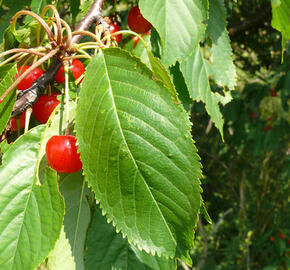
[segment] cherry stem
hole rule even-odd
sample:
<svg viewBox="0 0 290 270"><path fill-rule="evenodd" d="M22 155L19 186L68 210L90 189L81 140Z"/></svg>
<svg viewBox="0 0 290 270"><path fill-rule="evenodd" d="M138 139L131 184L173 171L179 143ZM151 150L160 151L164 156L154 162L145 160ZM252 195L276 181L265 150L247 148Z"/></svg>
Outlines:
<svg viewBox="0 0 290 270"><path fill-rule="evenodd" d="M69 62L67 61L64 62L65 80L65 98L66 116L66 124L65 135L69 135L70 131L69 130Z"/></svg>
<svg viewBox="0 0 290 270"><path fill-rule="evenodd" d="M26 53L18 53L12 56L0 63L0 67L6 64L15 59L16 59L22 55L24 55L24 56L28 54Z"/></svg>
<svg viewBox="0 0 290 270"><path fill-rule="evenodd" d="M89 55L75 55L73 56L64 57L63 60L63 61L67 61L75 59L89 59L93 58Z"/></svg>
<svg viewBox="0 0 290 270"><path fill-rule="evenodd" d="M11 24L12 32L15 32L15 25L18 18L19 17L23 15L27 15L32 17L38 21L44 29L46 32L50 41L55 41L53 35L53 34L50 29L46 22L39 16L33 12L26 10L22 10L18 12L12 17Z"/></svg>
<svg viewBox="0 0 290 270"><path fill-rule="evenodd" d="M37 49L38 48L33 49L17 48L14 49L12 49L4 52L0 54L0 58L1 58L7 55L17 53L27 53L36 55L41 56L41 57L45 55L46 54L39 52L45 50L45 48L41 48Z"/></svg>
<svg viewBox="0 0 290 270"><path fill-rule="evenodd" d="M64 20L60 19L63 26L65 27L66 31L67 40L66 43L66 49L71 49L72 39L72 32L70 27Z"/></svg>
<svg viewBox="0 0 290 270"><path fill-rule="evenodd" d="M44 56L36 62L31 66L17 78L15 82L8 88L0 98L0 100L3 100L22 80L23 79L32 71L46 61L50 58L54 56L59 50L57 49L55 49L53 50Z"/></svg>
<svg viewBox="0 0 290 270"><path fill-rule="evenodd" d="M27 132L29 128L29 124L32 112L32 108L28 108L26 111L25 118L25 125L24 134L27 133Z"/></svg>
<svg viewBox="0 0 290 270"><path fill-rule="evenodd" d="M142 42L144 46L148 51L149 47L142 37L142 36L138 34L135 32L128 30L122 30L117 32L116 32L112 34L111 35L111 36L115 36L121 34L130 34L138 37ZM103 38L106 39L107 39L107 37Z"/></svg>
<svg viewBox="0 0 290 270"><path fill-rule="evenodd" d="M106 47L105 46L102 42L98 36L88 31L75 31L71 34L74 36L80 36L84 35L89 36L93 38L95 40L100 44L101 44L102 47Z"/></svg>
<svg viewBox="0 0 290 270"><path fill-rule="evenodd" d="M55 18L57 29L57 44L60 44L62 40L62 31L61 20L58 12L56 8L52 5L48 5L44 7L41 14L41 18L44 18L45 15L50 8L53 12ZM40 33L40 27L38 27L37 32L38 35ZM36 36L38 37L40 36ZM38 39L37 41L39 41Z"/></svg>

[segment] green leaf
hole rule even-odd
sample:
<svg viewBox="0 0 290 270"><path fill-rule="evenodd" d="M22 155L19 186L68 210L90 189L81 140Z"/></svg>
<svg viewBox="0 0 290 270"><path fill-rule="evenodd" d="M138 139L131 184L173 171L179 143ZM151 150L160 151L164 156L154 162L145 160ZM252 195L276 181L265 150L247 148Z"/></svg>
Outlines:
<svg viewBox="0 0 290 270"><path fill-rule="evenodd" d="M30 6L32 11L35 12L35 13L40 15L42 10L48 3L48 2L52 2L51 1L41 0L32 0Z"/></svg>
<svg viewBox="0 0 290 270"><path fill-rule="evenodd" d="M149 66L150 64L148 56L147 51L144 45L140 40L137 44L135 48L135 49L132 50L132 53L140 58L142 62ZM150 34L146 35L143 35L142 37L147 44L149 49L151 49L150 40Z"/></svg>
<svg viewBox="0 0 290 270"><path fill-rule="evenodd" d="M14 89L0 104L0 133L1 135L6 126L10 118L16 99L16 89ZM1 67L0 68L0 97L7 90L14 81L15 79L15 75L17 71L16 66L15 64L8 64Z"/></svg>
<svg viewBox="0 0 290 270"><path fill-rule="evenodd" d="M272 27L276 29L281 32L283 41L282 44L282 48L284 52L286 44L286 43L290 38L290 15L289 17L290 11L290 0L282 0L284 1L278 0L273 0L271 1L272 9L272 19L271 23Z"/></svg>
<svg viewBox="0 0 290 270"><path fill-rule="evenodd" d="M169 66L175 64L176 61L180 61L188 57L197 46L205 31L205 25L202 23L207 19L208 1L198 0L140 0L139 5L141 12L146 19L151 22L158 32L161 38L163 45L162 61L164 65Z"/></svg>
<svg viewBox="0 0 290 270"><path fill-rule="evenodd" d="M69 241L66 237L63 226L62 226L61 230L60 237L57 241L54 248L49 254L48 258L47 263L49 270L74 270L79 269L76 266L74 259L72 255L71 247L69 243Z"/></svg>
<svg viewBox="0 0 290 270"><path fill-rule="evenodd" d="M31 2L31 0L3 0L2 4L6 6L9 10L8 11L5 15L1 16L0 21L0 33L3 33L6 28L8 27L11 19L16 12L22 9L26 6L29 6ZM2 42L2 40L3 36L1 34L0 36L0 42Z"/></svg>
<svg viewBox="0 0 290 270"><path fill-rule="evenodd" d="M188 113L190 110L190 108L193 102L189 95L189 92L183 76L183 75L180 70L180 65L178 61L174 66L170 67L170 74L175 87L177 94L178 92L178 97L181 102L182 102L183 106Z"/></svg>
<svg viewBox="0 0 290 270"><path fill-rule="evenodd" d="M65 199L66 211L64 219L64 229L66 236L69 240L71 248L72 253L76 263L76 269L80 270L84 268L83 262L84 252L84 248L87 230L88 226L90 222L90 211L86 197L87 192L88 194L88 189L81 172L67 175L60 186L60 190Z"/></svg>
<svg viewBox="0 0 290 270"><path fill-rule="evenodd" d="M159 82L152 79L152 72L142 63L128 53L117 48L104 50L90 62L87 68L86 75L81 89L76 118L76 130L83 167L86 178L109 221L113 221L114 226L138 246L146 251L172 257L185 255L192 246L193 236L193 230L196 224L201 199L199 178L201 174L199 159L191 136L188 116L181 106L173 102L171 93Z"/></svg>
<svg viewBox="0 0 290 270"><path fill-rule="evenodd" d="M196 101L202 101L205 105L207 111L215 125L220 132L220 133L223 138L223 125L224 121L219 107L219 103L225 104L229 102L231 99L229 92L225 92L225 97L216 92L212 92L210 87L208 75L209 77L206 67L206 63L202 56L199 48L186 60L181 63L181 70L184 76L185 81L188 87L191 98Z"/></svg>
<svg viewBox="0 0 290 270"><path fill-rule="evenodd" d="M43 185L39 186L35 184L36 162L41 140L41 136L44 130L44 126L38 126L22 136L9 147L3 158L3 164L0 168L0 221L0 269L11 270L33 269L43 261L55 244L60 233L64 212L64 204L63 199L59 193L57 181L57 173L46 167L44 174Z"/></svg>
<svg viewBox="0 0 290 270"><path fill-rule="evenodd" d="M159 80L164 84L164 86L168 88L168 89L172 95L175 101L175 102L179 102L176 91L174 85L171 80L170 76L168 72L161 62L159 58L155 57L154 56L150 50L148 48L147 52L152 70L154 77Z"/></svg>
<svg viewBox="0 0 290 270"><path fill-rule="evenodd" d="M111 269L142 270L171 270L176 269L174 261L163 257L153 256L143 251L141 251L133 245L129 244L126 238L124 239L121 234L117 234L114 227L106 221L105 217L102 216L99 207L95 213L93 221L89 230L86 245L87 248L85 260L85 270L98 269L107 270Z"/></svg>
<svg viewBox="0 0 290 270"><path fill-rule="evenodd" d="M212 61L211 68L213 77L217 84L221 86L226 86L230 89L233 89L235 86L236 72L235 67L233 63L232 56L232 51L229 36L226 27L226 10L224 4L224 0L212 0L210 2L208 27L207 28L207 34L211 37L213 44L210 50L212 55L211 59Z"/></svg>
<svg viewBox="0 0 290 270"><path fill-rule="evenodd" d="M75 19L79 12L80 0L70 0L70 6L73 20L74 19Z"/></svg>

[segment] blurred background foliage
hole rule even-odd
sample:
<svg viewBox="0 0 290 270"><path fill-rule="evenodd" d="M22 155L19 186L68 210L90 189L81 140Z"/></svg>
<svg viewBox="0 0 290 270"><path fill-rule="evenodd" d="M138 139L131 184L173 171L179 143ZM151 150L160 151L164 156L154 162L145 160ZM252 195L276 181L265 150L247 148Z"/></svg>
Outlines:
<svg viewBox="0 0 290 270"><path fill-rule="evenodd" d="M192 107L191 116L193 124L192 134L197 144L202 161L204 177L202 181L206 205L213 221L212 225L207 224L204 219L199 220L195 244L195 248L192 252L195 269L262 269L266 270L283 269L290 269L290 155L290 130L289 126L290 120L289 106L290 88L290 70L289 43L284 56L283 64L281 61L282 52L280 33L271 27L271 1L259 0L250 1L227 1L228 18L228 28L238 75L237 80L237 86L233 92L233 100L222 109L225 121L224 130L224 144L205 111L203 105L195 103Z"/></svg>
<svg viewBox="0 0 290 270"><path fill-rule="evenodd" d="M190 114L193 125L192 134L202 159L204 179L202 179L203 195L207 209L213 221L211 226L201 216L196 233L195 246L191 253L193 261L193 269L213 270L218 269L234 270L244 269L283 270L290 269L290 155L290 114L289 110L290 84L290 47L287 43L282 62L281 34L271 27L271 2L267 0L250 0L246 1L226 0L228 29L232 45L234 61L237 71L237 85L232 94L234 99L221 109L225 120L224 131L224 142L208 116L202 103L193 103L185 93L183 78L174 78L179 87L180 97ZM33 1L32 9L36 11L48 3L52 3L61 8L60 13L72 26L87 12L93 0L60 0L56 1L44 0ZM104 9L105 15L115 15L121 26L127 26L126 19L129 6L133 6L137 1L124 0L120 1L107 0ZM0 18L1 34L8 25L11 16L26 5L26 0L1 0ZM220 91L214 83L211 88ZM175 66L170 69L171 72L179 68ZM180 270L187 267L180 265ZM123 46L128 39L122 42Z"/></svg>

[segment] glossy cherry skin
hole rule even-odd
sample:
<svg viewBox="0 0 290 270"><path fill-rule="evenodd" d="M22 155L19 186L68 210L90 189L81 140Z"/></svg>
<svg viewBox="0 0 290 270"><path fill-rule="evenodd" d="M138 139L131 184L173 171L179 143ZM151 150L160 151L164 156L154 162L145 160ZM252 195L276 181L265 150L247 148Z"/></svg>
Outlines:
<svg viewBox="0 0 290 270"><path fill-rule="evenodd" d="M137 48L136 47L140 39L138 36L133 36L132 39L134 43L133 48Z"/></svg>
<svg viewBox="0 0 290 270"><path fill-rule="evenodd" d="M30 72L17 86L17 89L20 90L24 90L30 88L35 80L36 80L45 72L40 68L36 68ZM15 78L17 78L20 71L22 69L21 74L23 74L30 66L27 65L22 68L23 67L21 66L17 68L18 72L15 76Z"/></svg>
<svg viewBox="0 0 290 270"><path fill-rule="evenodd" d="M19 119L19 125L20 129L24 128L25 124L25 120L26 112L25 110L21 115ZM16 131L17 129L17 118L12 118L11 123L11 129L12 131Z"/></svg>
<svg viewBox="0 0 290 270"><path fill-rule="evenodd" d="M81 154L77 153L76 138L70 135L57 135L59 136L54 136L49 139L46 145L46 157L50 166L55 170L60 173L73 173L78 171L82 169L82 164L80 160L80 155Z"/></svg>
<svg viewBox="0 0 290 270"><path fill-rule="evenodd" d="M43 95L39 97L39 98L33 106L33 114L36 120L41 123L44 124L47 122L51 114L54 110L56 106L60 103L58 99L57 98L57 94L53 94L51 95Z"/></svg>
<svg viewBox="0 0 290 270"><path fill-rule="evenodd" d="M70 69L75 79L77 79L85 72L85 68L81 61L77 59L73 59L73 60L70 66ZM64 66L61 66L56 75L56 79L55 79L58 84L63 83L65 82L64 71Z"/></svg>
<svg viewBox="0 0 290 270"><path fill-rule="evenodd" d="M148 32L151 28L152 27L151 23L146 20L141 14L138 6L134 6L129 12L127 20L128 20L128 25L131 30L138 33L143 33Z"/></svg>
<svg viewBox="0 0 290 270"><path fill-rule="evenodd" d="M111 23L113 24L109 24L110 28L110 33L112 34L121 30L121 29L118 25ZM122 34L117 34L119 35L113 36L118 44L119 45L121 43L122 39Z"/></svg>

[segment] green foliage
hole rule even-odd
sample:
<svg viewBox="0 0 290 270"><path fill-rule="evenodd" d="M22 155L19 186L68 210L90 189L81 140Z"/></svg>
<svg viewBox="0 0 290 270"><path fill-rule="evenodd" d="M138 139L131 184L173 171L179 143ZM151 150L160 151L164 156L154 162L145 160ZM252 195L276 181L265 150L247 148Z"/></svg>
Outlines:
<svg viewBox="0 0 290 270"><path fill-rule="evenodd" d="M290 123L289 119L290 92L289 51L289 1L271 0L238 1L210 0L139 0L140 11L154 25L150 32L142 35L147 45L139 41L136 48L128 32L124 33L120 48L103 48L99 41L93 42L91 37L85 37L71 48L80 50L65 52L66 38L60 45L59 58L81 54L81 60L86 67L83 82L79 85L70 71L68 89L52 82L45 91L57 91L63 93L58 99L62 102L52 114L46 125L39 125L33 117L30 123L31 130L20 136L7 130L2 134L0 148L0 269L38 270L127 269L177 269L186 268L185 264L200 270L211 269L241 270L248 269L289 269L289 196L290 188L289 145ZM2 0L0 6L1 49L36 47L36 30L39 23L30 16L20 16L16 23L16 31L12 32L9 22L14 13L25 8L40 14L44 5L54 3L63 18L73 29L89 10L94 1ZM83 170L73 174L61 174L49 169L45 154L46 143L53 135L76 134L78 150L81 154ZM120 23L122 29L128 29L127 16L129 9L138 2L134 0L106 0L103 7L103 14ZM35 63L37 56L23 55L11 64L0 64L0 95L14 82L16 66ZM15 90L0 105L0 134L5 129L16 99ZM41 41L46 55L55 44L41 30ZM272 26L281 32L285 63L280 63L281 53L279 33L271 28L271 6L273 15ZM106 43L110 37L98 32L93 23L88 30ZM54 15L49 11L45 19L52 31L57 32L50 17ZM201 197L201 177L205 201ZM43 65L45 69L51 64L51 60ZM62 32L65 36L69 31L63 28Z"/></svg>
<svg viewBox="0 0 290 270"><path fill-rule="evenodd" d="M13 143L3 157L3 163L0 169L0 181L1 188L0 211L1 222L0 229L0 236L1 242L0 247L1 253L0 268L5 269L33 269L47 256L49 252L54 246L59 234L64 212L64 205L63 200L59 193L57 185L57 174L49 168L45 168L43 180L44 184L41 186L36 185L36 161L44 126L40 126L33 129Z"/></svg>
<svg viewBox="0 0 290 270"><path fill-rule="evenodd" d="M60 186L60 190L65 199L66 211L64 218L64 228L65 234L70 244L71 249L76 265L76 269L84 269L83 261L84 247L86 236L87 231L90 220L90 211L86 196L88 195L88 189L84 180L81 173L76 173L68 175L64 179Z"/></svg>
<svg viewBox="0 0 290 270"><path fill-rule="evenodd" d="M208 0L204 1L196 0L192 1L188 0L178 0L173 1L165 0L140 0L139 3L140 9L145 18L149 20L156 29L160 35L162 46L163 44L162 56L161 58L164 65L169 66L175 64L176 61L180 61L188 57L197 46L203 35L205 30L205 26L202 22L207 19Z"/></svg>
<svg viewBox="0 0 290 270"><path fill-rule="evenodd" d="M219 108L219 102L225 104L230 101L231 97L227 96L223 96L216 92L212 92L210 88L209 77L208 72L206 68L206 60L202 58L201 52L199 47L195 53L190 56L187 60L181 63L181 70L184 76L186 83L188 87L190 96L193 100L200 101L204 102L208 113L223 137L223 120L222 115Z"/></svg>
<svg viewBox="0 0 290 270"><path fill-rule="evenodd" d="M173 260L168 260L163 257L153 256L143 251L141 251L133 245L128 243L127 239L116 233L115 229L112 225L107 223L106 219L101 215L101 209L97 208L94 215L93 220L88 232L87 243L87 250L85 260L85 269L89 270L92 269L125 269L132 270L136 269L145 270L149 270L153 269L160 270L166 269L170 270L177 269Z"/></svg>
<svg viewBox="0 0 290 270"><path fill-rule="evenodd" d="M211 39L212 42L210 50L211 54L212 54L210 59L212 63L208 68L211 70L210 74L218 85L227 87L230 89L234 89L235 85L236 73L232 58L232 51L230 41L226 27L226 12L224 4L224 0L214 0L210 1L209 12L209 17L207 29L207 34Z"/></svg>
<svg viewBox="0 0 290 270"><path fill-rule="evenodd" d="M282 49L284 50L286 46L287 41L290 39L290 15L289 17L290 11L290 1L288 0L283 1L277 0L271 0L272 8L272 12L273 16L272 21L271 23L274 28L281 32L282 36Z"/></svg>
<svg viewBox="0 0 290 270"><path fill-rule="evenodd" d="M16 91L12 91L0 104L0 133L2 133L5 128L7 123L8 123L16 98ZM16 65L12 64L10 64L0 67L0 96L2 95L11 84L13 82L16 71L17 73Z"/></svg>
<svg viewBox="0 0 290 270"><path fill-rule="evenodd" d="M64 229L62 225L61 232L59 238L56 243L53 250L52 250L48 256L47 261L47 266L48 266L50 270L61 270L66 269L75 270L76 268L76 264L72 255L71 247L64 231Z"/></svg>
<svg viewBox="0 0 290 270"><path fill-rule="evenodd" d="M180 106L176 105L172 102L172 97L168 90L159 83L153 80L151 72L135 58L118 49L107 49L94 58L87 68L86 77L81 90L76 119L76 128L84 171L88 182L96 194L96 200L100 202L101 206L109 221L113 221L114 225L135 244L149 252L170 256L185 256L187 249L192 245L193 229L196 222L198 210L200 206L200 189L199 185L200 167L199 160L190 135L190 127L187 116ZM96 77L96 81L86 79ZM164 183L160 186L160 178ZM145 228L142 224L148 224Z"/></svg>

